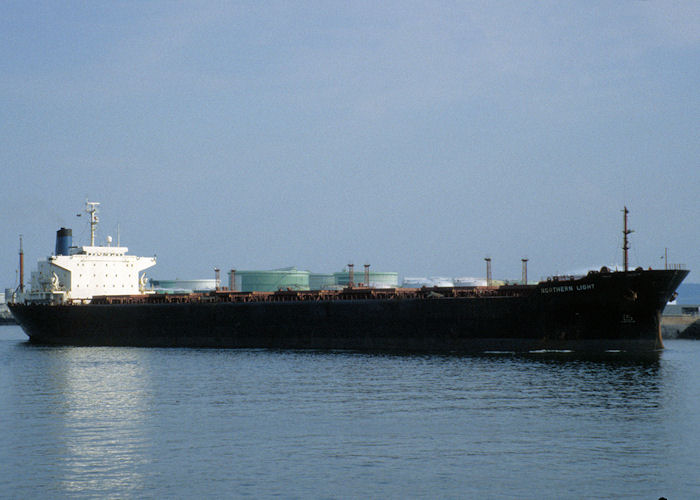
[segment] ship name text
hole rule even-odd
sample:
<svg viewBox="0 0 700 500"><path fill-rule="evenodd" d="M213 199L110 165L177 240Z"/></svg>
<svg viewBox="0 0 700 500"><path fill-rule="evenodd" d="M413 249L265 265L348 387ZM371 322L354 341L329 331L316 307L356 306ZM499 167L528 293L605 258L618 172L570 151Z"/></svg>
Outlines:
<svg viewBox="0 0 700 500"><path fill-rule="evenodd" d="M559 293L564 293L578 291L586 291L591 290L595 288L595 284L591 283L587 283L585 284L569 285L553 286L540 289L542 294Z"/></svg>

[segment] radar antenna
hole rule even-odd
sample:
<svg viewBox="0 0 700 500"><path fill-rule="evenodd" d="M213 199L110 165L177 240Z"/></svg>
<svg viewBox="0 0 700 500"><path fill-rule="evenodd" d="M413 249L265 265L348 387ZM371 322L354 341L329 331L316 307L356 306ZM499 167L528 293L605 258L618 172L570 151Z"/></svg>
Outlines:
<svg viewBox="0 0 700 500"><path fill-rule="evenodd" d="M85 212L90 215L90 229L91 233L90 240L90 246L94 246L95 234L96 228L99 221L97 214L97 206L101 204L98 202L90 202L86 199L86 208Z"/></svg>

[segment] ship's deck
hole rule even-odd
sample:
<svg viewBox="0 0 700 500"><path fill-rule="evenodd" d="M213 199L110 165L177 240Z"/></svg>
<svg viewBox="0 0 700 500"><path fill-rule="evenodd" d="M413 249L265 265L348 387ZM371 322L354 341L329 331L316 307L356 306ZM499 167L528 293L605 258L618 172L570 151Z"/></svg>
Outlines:
<svg viewBox="0 0 700 500"><path fill-rule="evenodd" d="M92 304L141 304L223 302L245 303L252 302L288 302L354 300L390 300L413 299L463 298L523 296L532 292L538 286L534 285L507 285L496 287L444 287L398 288L381 289L364 287L348 287L341 290L313 290L309 291L289 290L281 290L274 292L240 292L223 289L206 293L173 294L165 293L121 296L97 296L92 299Z"/></svg>

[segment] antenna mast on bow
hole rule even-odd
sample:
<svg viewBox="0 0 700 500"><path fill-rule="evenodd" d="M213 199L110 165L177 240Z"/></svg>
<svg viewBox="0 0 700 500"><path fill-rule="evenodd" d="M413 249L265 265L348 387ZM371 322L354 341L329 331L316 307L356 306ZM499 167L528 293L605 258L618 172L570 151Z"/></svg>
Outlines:
<svg viewBox="0 0 700 500"><path fill-rule="evenodd" d="M629 211L625 205L623 212L624 216L623 234L624 238L623 247L623 251L624 271L627 272L628 270L628 254L629 246L628 235L635 231L628 229L628 215Z"/></svg>

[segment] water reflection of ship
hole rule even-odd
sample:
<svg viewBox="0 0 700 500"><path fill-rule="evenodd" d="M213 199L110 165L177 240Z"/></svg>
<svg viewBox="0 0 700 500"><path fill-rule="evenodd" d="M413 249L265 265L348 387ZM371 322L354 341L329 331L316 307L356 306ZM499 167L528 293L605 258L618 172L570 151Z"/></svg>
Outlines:
<svg viewBox="0 0 700 500"><path fill-rule="evenodd" d="M79 349L39 351L29 343L17 343L15 358L33 360L32 368L22 371L22 383L29 387L42 387L42 391L16 391L18 408L28 407L40 401L53 409L51 419L34 414L30 421L41 423L44 435L33 445L43 450L42 458L51 462L51 468L40 467L34 472L42 477L36 484L43 484L48 497L81 496L87 494L108 497L115 496L115 491L128 492L145 489L148 484L140 467L144 462L144 444L153 439L154 429L148 425L153 396L152 384L154 376L149 370L148 354L138 350L121 350L117 352L89 352ZM98 484L91 482L96 471L105 476Z"/></svg>

